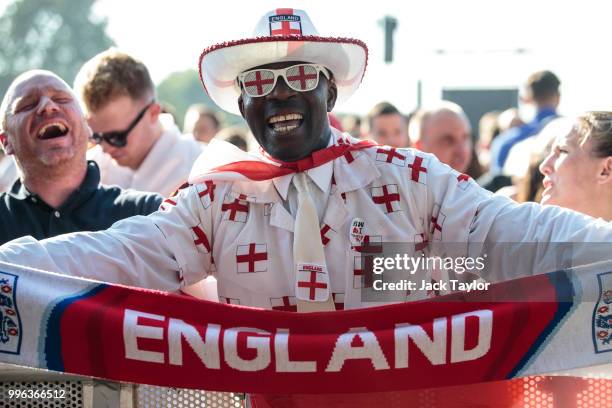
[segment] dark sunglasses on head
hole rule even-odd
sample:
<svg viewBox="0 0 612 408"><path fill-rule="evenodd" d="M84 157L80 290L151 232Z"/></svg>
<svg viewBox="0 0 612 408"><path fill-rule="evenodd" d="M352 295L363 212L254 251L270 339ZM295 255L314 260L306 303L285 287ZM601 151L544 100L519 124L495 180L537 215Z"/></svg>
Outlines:
<svg viewBox="0 0 612 408"><path fill-rule="evenodd" d="M126 146L127 142L127 138L129 134L142 118L147 110L154 102L153 100L143 108L125 130L121 131L113 131L101 133L95 132L92 134L91 139L94 143L99 144L104 140L105 141L112 146L117 147L122 147Z"/></svg>

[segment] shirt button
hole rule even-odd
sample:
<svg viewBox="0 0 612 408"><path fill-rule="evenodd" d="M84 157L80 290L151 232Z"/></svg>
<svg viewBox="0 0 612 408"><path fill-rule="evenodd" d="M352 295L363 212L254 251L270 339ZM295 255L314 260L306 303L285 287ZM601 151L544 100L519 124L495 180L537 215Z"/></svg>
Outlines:
<svg viewBox="0 0 612 408"><path fill-rule="evenodd" d="M55 211L54 214L54 215L56 218L60 218L60 213L59 211Z"/></svg>
<svg viewBox="0 0 612 408"><path fill-rule="evenodd" d="M37 203L37 199L34 197L32 197L31 200L32 202Z"/></svg>

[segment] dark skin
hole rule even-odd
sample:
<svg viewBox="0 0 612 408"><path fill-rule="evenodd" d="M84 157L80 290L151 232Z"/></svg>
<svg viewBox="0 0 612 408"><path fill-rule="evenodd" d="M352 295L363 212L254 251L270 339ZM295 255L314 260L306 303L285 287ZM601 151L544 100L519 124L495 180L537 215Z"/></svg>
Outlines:
<svg viewBox="0 0 612 408"><path fill-rule="evenodd" d="M308 156L313 152L327 147L331 135L331 131L327 115L333 108L337 97L337 89L334 81L328 81L324 74L319 74L320 78L316 89L306 92L295 91L288 87L283 78L279 77L275 86L271 93L262 97L250 97L243 91L238 100L240 112L245 119L255 138L268 154L277 159L288 162L296 161ZM270 119L278 115L298 114L303 118L287 123L298 127L293 130L282 132L269 123ZM293 61L267 64L250 69L261 68L279 69L301 63Z"/></svg>

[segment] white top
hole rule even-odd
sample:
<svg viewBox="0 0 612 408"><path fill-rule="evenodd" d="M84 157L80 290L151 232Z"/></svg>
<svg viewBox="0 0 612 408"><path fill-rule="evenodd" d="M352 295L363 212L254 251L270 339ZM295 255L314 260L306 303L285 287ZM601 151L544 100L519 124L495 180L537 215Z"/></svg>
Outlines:
<svg viewBox="0 0 612 408"><path fill-rule="evenodd" d="M182 135L174 123L170 123L165 119L161 121L164 128L162 135L154 145L138 169L134 171L128 167L121 166L109 155L104 153L100 146L96 146L87 152L88 159L96 161L100 169L102 184L111 185L117 185L122 188L153 192L168 196L186 181L192 166L196 159L202 151L202 145L193 139Z"/></svg>
<svg viewBox="0 0 612 408"><path fill-rule="evenodd" d="M8 191L19 176L16 164L12 156L5 155L0 157L0 192Z"/></svg>
<svg viewBox="0 0 612 408"><path fill-rule="evenodd" d="M322 239L334 300L349 309L373 305L362 302L360 290L364 282L357 269L364 249L351 243L350 227L354 218L362 219L365 224L363 232L371 246L381 242L407 242L415 254L423 241L456 243L454 255L477 256L487 247L489 271L483 278L491 282L559 269L559 260L573 264L583 264L609 258L609 250L600 245L580 245L586 242L612 242L612 226L605 222L554 206L543 207L532 203L519 205L506 198L494 196L431 155L412 149L393 149L389 147L370 147L335 159L331 164L333 178L321 223L321 235L311 238ZM140 216L118 222L108 231L69 234L38 242L30 238L16 240L0 248L0 261L22 264L51 271L136 286L173 291L198 281L210 273L217 278L219 295L222 302L261 307L270 309L295 304L295 276L292 253L294 218L282 203L287 181L277 179L263 182L217 181L190 186L163 204L161 210L146 217ZM539 246L497 248L494 244L506 242L540 242ZM570 252L562 252L550 242L575 242ZM327 178L311 171L309 179L318 185ZM286 187L289 202L297 191ZM409 293L404 300L414 300ZM341 135L334 131L334 139Z"/></svg>

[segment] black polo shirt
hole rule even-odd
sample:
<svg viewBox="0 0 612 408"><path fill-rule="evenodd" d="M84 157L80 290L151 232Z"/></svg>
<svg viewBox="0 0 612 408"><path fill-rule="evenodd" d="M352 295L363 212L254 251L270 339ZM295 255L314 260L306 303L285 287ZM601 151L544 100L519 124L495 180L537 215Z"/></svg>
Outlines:
<svg viewBox="0 0 612 408"><path fill-rule="evenodd" d="M107 229L116 221L136 215L147 215L157 210L163 199L160 195L129 190L123 190L116 186L108 186L100 185L100 172L95 162L89 161L86 176L78 189L72 193L66 201L58 208L53 208L46 203L38 196L28 191L21 181L17 180L9 191L0 194L0 245L23 236L30 235L39 240L67 233L81 231L93 231Z"/></svg>

